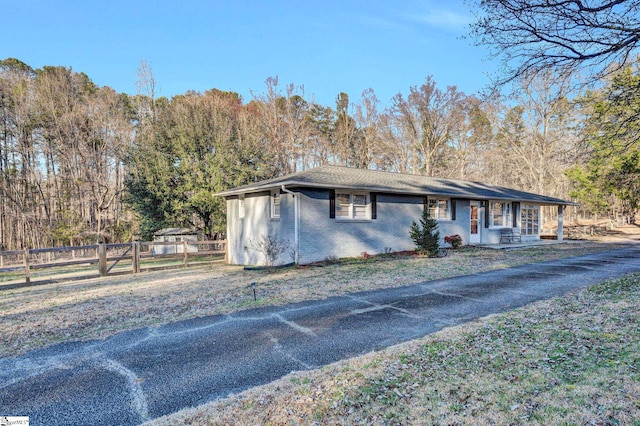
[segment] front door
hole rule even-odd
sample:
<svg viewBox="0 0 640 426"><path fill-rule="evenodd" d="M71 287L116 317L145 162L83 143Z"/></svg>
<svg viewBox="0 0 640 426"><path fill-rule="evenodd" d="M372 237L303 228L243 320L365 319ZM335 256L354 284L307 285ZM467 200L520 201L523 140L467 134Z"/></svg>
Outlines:
<svg viewBox="0 0 640 426"><path fill-rule="evenodd" d="M469 244L478 244L481 240L480 236L481 228L481 208L480 202L475 201L471 201L470 206L470 237Z"/></svg>

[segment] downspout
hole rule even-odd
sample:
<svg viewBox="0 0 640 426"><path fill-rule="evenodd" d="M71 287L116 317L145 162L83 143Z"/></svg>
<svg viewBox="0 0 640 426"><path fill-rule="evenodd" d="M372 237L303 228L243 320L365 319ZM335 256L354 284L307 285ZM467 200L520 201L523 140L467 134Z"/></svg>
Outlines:
<svg viewBox="0 0 640 426"><path fill-rule="evenodd" d="M294 260L295 264L299 264L299 197L296 197L295 193L287 189L284 184L281 187L282 192L287 193L292 195L294 202L294 252L295 250L294 256Z"/></svg>

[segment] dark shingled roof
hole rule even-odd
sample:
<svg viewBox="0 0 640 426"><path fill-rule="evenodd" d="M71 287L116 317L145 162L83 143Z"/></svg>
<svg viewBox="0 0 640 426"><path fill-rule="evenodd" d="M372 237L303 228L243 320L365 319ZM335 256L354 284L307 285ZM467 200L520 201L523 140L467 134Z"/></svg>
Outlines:
<svg viewBox="0 0 640 426"><path fill-rule="evenodd" d="M433 196L440 196L481 200L497 200L531 202L540 204L555 205L576 205L573 202L508 188L490 185L484 183L407 174L350 168L341 166L326 165L320 167L271 179L243 186L216 194L220 196L231 196L264 191L279 188L284 184L287 189L300 188L319 188L360 190L373 192Z"/></svg>

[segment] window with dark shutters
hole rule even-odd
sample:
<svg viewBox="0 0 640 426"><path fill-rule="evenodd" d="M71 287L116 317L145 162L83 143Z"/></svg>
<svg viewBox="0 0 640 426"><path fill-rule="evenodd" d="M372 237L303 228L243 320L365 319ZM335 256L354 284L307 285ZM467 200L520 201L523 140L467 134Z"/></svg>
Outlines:
<svg viewBox="0 0 640 426"><path fill-rule="evenodd" d="M443 198L429 198L424 198L425 205L424 209L428 209L428 213L429 217L439 220L451 220L450 211L450 200Z"/></svg>
<svg viewBox="0 0 640 426"><path fill-rule="evenodd" d="M330 218L339 221L351 221L355 222L362 221L369 221L377 218L377 199L376 194L358 191L338 190L329 190L329 194Z"/></svg>

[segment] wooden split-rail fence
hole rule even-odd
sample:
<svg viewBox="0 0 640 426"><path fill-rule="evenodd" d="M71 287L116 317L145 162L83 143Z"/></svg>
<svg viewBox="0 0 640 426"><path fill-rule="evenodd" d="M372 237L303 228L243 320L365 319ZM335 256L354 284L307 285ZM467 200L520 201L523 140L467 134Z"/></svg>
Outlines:
<svg viewBox="0 0 640 426"><path fill-rule="evenodd" d="M138 273L144 270L171 267L186 267L190 265L226 261L227 240L214 240L208 241L147 242L118 243L31 249L8 251L0 251L0 286L11 278L2 279L4 275L24 274L24 283L28 285L32 283L32 271L55 268L59 274L72 274L73 266L86 271L86 267L93 268L93 272L100 276L107 276L116 269L118 273Z"/></svg>

